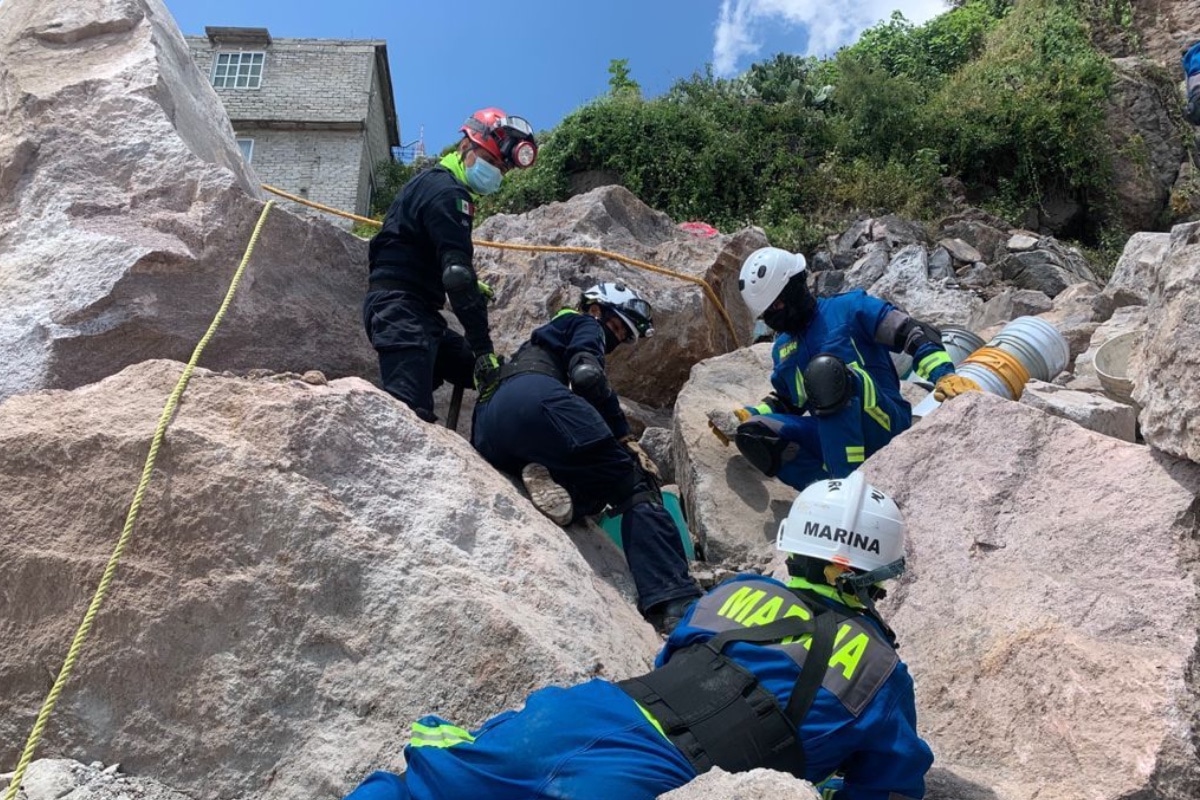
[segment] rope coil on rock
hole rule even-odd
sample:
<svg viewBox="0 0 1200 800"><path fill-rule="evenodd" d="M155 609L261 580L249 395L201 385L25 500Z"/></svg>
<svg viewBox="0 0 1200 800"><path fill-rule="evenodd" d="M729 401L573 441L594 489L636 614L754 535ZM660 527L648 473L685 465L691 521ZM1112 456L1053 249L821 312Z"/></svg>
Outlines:
<svg viewBox="0 0 1200 800"><path fill-rule="evenodd" d="M191 357L162 410L134 497L129 508L123 529L88 608L71 644L60 672L44 702L25 746L3 800L14 800L55 705L73 669L109 588L119 562L128 544L154 468L159 448L200 356L224 317L255 247L268 214L275 201L271 200L266 203L255 226L243 257L233 277L223 300L208 329L196 346Z"/></svg>
<svg viewBox="0 0 1200 800"><path fill-rule="evenodd" d="M476 246L532 252L570 253L608 258L625 264L699 285L718 311L729 331L735 346L741 344L731 317L710 284L702 279L598 248L567 246L539 245L506 243L483 240L473 240ZM261 188L292 201L323 211L377 227L382 226L380 221L343 211L302 198L266 184L262 184Z"/></svg>

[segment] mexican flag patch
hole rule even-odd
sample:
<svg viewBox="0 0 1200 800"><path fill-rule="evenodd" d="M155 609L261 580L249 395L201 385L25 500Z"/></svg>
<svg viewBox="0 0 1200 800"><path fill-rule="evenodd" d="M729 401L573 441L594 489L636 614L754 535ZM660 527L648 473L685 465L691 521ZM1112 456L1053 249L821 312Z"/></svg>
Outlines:
<svg viewBox="0 0 1200 800"><path fill-rule="evenodd" d="M475 210L475 206L467 200L459 199L458 201L458 210L462 213L468 216L473 216Z"/></svg>

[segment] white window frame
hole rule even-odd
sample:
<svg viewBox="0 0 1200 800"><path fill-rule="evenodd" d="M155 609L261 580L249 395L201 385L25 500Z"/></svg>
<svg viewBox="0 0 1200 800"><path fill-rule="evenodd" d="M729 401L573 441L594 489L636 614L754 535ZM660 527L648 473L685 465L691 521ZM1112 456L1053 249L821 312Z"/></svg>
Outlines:
<svg viewBox="0 0 1200 800"><path fill-rule="evenodd" d="M248 137L236 137L235 141L247 165L253 162L252 161L255 139Z"/></svg>
<svg viewBox="0 0 1200 800"><path fill-rule="evenodd" d="M215 54L211 76L212 85L218 89L260 89L265 63L265 51L220 51Z"/></svg>

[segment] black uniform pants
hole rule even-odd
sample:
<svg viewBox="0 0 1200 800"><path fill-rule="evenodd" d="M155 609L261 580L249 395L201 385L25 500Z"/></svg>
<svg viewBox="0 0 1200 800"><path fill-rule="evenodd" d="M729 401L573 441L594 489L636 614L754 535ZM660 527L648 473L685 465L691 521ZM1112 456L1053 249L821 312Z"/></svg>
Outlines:
<svg viewBox="0 0 1200 800"><path fill-rule="evenodd" d="M438 419L433 412L433 391L445 380L457 386L473 387L474 355L462 336L449 328L441 314L419 298L405 291L369 291L364 300L363 317L367 335L379 356L381 380L384 389L411 408L422 419L433 423Z"/></svg>
<svg viewBox="0 0 1200 800"><path fill-rule="evenodd" d="M539 374L523 374L506 379L489 401L476 405L471 442L490 464L507 473L518 474L527 463L541 463L571 495L577 517L601 512L608 504L617 505L652 486L627 449L616 439L597 410L552 377ZM638 593L638 607L643 613L664 601L700 596L699 590L690 577L683 544L671 515L660 502L642 501L629 508L622 517L622 540L627 562Z"/></svg>

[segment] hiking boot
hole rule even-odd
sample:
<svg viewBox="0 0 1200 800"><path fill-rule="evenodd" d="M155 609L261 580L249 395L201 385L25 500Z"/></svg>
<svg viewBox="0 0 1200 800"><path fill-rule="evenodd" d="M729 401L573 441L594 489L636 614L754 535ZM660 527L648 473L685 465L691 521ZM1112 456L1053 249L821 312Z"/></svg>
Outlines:
<svg viewBox="0 0 1200 800"><path fill-rule="evenodd" d="M658 604L646 612L645 619L661 634L669 636L673 630L677 627L690 607L697 598L693 597L686 597L666 601Z"/></svg>
<svg viewBox="0 0 1200 800"><path fill-rule="evenodd" d="M564 526L570 523L574 515L573 503L567 490L555 482L545 466L535 463L529 463L522 469L521 478L533 504L541 513L560 526Z"/></svg>

